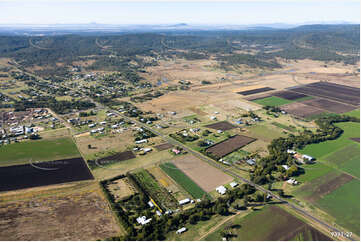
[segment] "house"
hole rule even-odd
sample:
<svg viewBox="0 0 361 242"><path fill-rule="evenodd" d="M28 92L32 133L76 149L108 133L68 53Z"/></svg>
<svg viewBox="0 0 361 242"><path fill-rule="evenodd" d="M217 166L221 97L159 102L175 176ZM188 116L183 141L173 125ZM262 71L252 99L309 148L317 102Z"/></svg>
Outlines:
<svg viewBox="0 0 361 242"><path fill-rule="evenodd" d="M238 183L234 182L231 182L230 185L233 189L234 187L238 186Z"/></svg>
<svg viewBox="0 0 361 242"><path fill-rule="evenodd" d="M304 155L306 154L302 155L302 158L305 159L309 160L310 161L314 160L314 158L308 155Z"/></svg>
<svg viewBox="0 0 361 242"><path fill-rule="evenodd" d="M216 120L218 119L214 116L211 116L210 119L212 120Z"/></svg>
<svg viewBox="0 0 361 242"><path fill-rule="evenodd" d="M217 134L218 133L220 134L224 132L221 130L217 130Z"/></svg>
<svg viewBox="0 0 361 242"><path fill-rule="evenodd" d="M149 141L147 139L143 139L141 140L135 141L135 144L139 144L146 143Z"/></svg>
<svg viewBox="0 0 361 242"><path fill-rule="evenodd" d="M227 189L223 186L220 186L216 188L216 190L219 194L224 195L226 193Z"/></svg>
<svg viewBox="0 0 361 242"><path fill-rule="evenodd" d="M297 185L298 183L299 182L292 178L288 180L287 179L287 183L293 185Z"/></svg>
<svg viewBox="0 0 361 242"><path fill-rule="evenodd" d="M152 151L152 148L144 148L142 149L144 153L148 153L148 152Z"/></svg>
<svg viewBox="0 0 361 242"><path fill-rule="evenodd" d="M150 208L153 208L154 206L153 202L151 201L149 201L148 204Z"/></svg>
<svg viewBox="0 0 361 242"><path fill-rule="evenodd" d="M296 154L296 151L292 150L293 149L288 149L287 152L289 154Z"/></svg>
<svg viewBox="0 0 361 242"><path fill-rule="evenodd" d="M188 230L186 229L188 228L183 227L182 228L177 230L176 233L176 234L180 234Z"/></svg>
<svg viewBox="0 0 361 242"><path fill-rule="evenodd" d="M254 159L249 159L245 162L251 166L255 165L256 164Z"/></svg>
<svg viewBox="0 0 361 242"><path fill-rule="evenodd" d="M89 124L88 127L91 128L95 127L97 125L95 124Z"/></svg>
<svg viewBox="0 0 361 242"><path fill-rule="evenodd" d="M157 210L156 213L159 217L160 216L163 214L161 212Z"/></svg>
<svg viewBox="0 0 361 242"><path fill-rule="evenodd" d="M172 152L176 154L177 155L181 153L181 151L175 148L171 150L173 151Z"/></svg>
<svg viewBox="0 0 361 242"><path fill-rule="evenodd" d="M144 225L148 223L153 219L151 218L147 219L146 216L141 216L143 217L138 217L136 220L139 224Z"/></svg>
<svg viewBox="0 0 361 242"><path fill-rule="evenodd" d="M100 122L101 125L104 125L108 122L105 121Z"/></svg>
<svg viewBox="0 0 361 242"><path fill-rule="evenodd" d="M287 165L282 165L282 167L286 170L288 170L290 167Z"/></svg>
<svg viewBox="0 0 361 242"><path fill-rule="evenodd" d="M188 203L190 203L191 200L188 198L184 199L179 201L179 205L184 205Z"/></svg>

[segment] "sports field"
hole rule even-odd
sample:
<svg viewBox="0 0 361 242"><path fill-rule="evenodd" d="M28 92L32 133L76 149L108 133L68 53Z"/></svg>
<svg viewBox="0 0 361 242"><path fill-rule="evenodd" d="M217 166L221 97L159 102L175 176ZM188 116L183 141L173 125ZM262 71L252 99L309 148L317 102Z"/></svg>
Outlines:
<svg viewBox="0 0 361 242"><path fill-rule="evenodd" d="M270 97L263 98L261 99L253 100L253 102L254 102L261 105L266 106L280 106L286 104L294 102L283 98L272 96Z"/></svg>
<svg viewBox="0 0 361 242"><path fill-rule="evenodd" d="M179 169L172 163L168 162L169 163L164 163L160 165L161 169L165 172L175 181L184 189L194 198L203 198L204 196L209 197L209 195L202 189L192 180Z"/></svg>
<svg viewBox="0 0 361 242"><path fill-rule="evenodd" d="M78 149L70 137L63 137L63 138L38 140L21 142L2 146L0 146L0 166L12 165L26 163L28 163L30 158L33 162L38 161L49 161L69 158L78 157L80 156Z"/></svg>

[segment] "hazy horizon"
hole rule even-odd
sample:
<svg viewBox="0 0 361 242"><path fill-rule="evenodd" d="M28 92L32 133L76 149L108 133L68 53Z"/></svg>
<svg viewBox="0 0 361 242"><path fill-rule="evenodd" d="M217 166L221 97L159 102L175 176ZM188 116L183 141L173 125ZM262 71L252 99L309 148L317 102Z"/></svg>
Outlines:
<svg viewBox="0 0 361 242"><path fill-rule="evenodd" d="M114 1L85 0L81 1L59 0L48 1L42 0L33 1L15 0L0 0L0 7L2 11L0 18L0 25L43 25L66 24L89 24L93 23L102 24L127 25L167 25L184 23L191 25L242 25L265 24L289 24L343 22L360 23L360 1L311 1L307 0L302 2L292 1L234 1L229 2L203 1L194 2L186 1L182 2L150 1L143 2L137 1L130 2Z"/></svg>

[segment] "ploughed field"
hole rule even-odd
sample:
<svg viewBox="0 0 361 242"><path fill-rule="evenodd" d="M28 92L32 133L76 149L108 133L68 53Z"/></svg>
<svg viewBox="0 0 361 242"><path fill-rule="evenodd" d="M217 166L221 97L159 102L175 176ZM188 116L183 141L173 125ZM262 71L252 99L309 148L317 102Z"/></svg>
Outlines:
<svg viewBox="0 0 361 242"><path fill-rule="evenodd" d="M210 153L214 156L218 158L221 158L246 145L256 140L257 139L255 139L251 137L240 135L236 135L222 142L216 144L206 149L206 152Z"/></svg>
<svg viewBox="0 0 361 242"><path fill-rule="evenodd" d="M226 121L220 121L222 122L218 122L213 124L206 125L205 127L218 130L225 131L233 129L237 127L237 126L234 125Z"/></svg>
<svg viewBox="0 0 361 242"><path fill-rule="evenodd" d="M105 164L109 163L118 162L125 160L132 159L136 157L132 151L123 151L125 152L120 152L113 155L102 158L98 160L97 159L97 163L102 165Z"/></svg>
<svg viewBox="0 0 361 242"><path fill-rule="evenodd" d="M238 94L244 95L244 96L260 93L270 91L275 89L268 87L261 87L263 88L258 88L250 90L238 92Z"/></svg>
<svg viewBox="0 0 361 242"><path fill-rule="evenodd" d="M78 181L93 179L93 177L87 166L82 158L73 158L71 159L67 159L37 163L33 163L4 167L0 167L0 191L8 191L28 188L42 186Z"/></svg>

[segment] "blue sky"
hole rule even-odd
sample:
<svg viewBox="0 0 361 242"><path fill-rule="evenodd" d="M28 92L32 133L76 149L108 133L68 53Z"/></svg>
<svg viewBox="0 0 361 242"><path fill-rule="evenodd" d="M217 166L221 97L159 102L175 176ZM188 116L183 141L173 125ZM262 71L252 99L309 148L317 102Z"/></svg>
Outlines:
<svg viewBox="0 0 361 242"><path fill-rule="evenodd" d="M87 23L94 22L108 24L170 24L175 23L204 24L248 24L271 23L299 23L317 21L343 21L360 22L360 2L353 0L323 0L319 1L311 0L299 0L247 1L232 1L228 2L206 1L185 1L181 2L159 1L134 1L130 2L111 0L48 0L0 0L0 24L24 24Z"/></svg>

